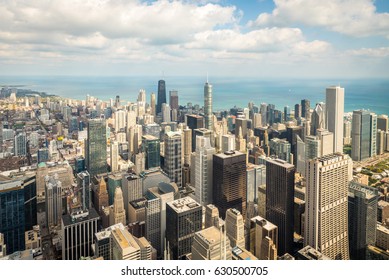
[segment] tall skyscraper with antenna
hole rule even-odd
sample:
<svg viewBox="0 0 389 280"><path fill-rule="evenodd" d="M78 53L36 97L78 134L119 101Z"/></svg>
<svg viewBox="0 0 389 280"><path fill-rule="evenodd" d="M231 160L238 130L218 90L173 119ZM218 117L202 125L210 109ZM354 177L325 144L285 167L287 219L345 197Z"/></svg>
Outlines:
<svg viewBox="0 0 389 280"><path fill-rule="evenodd" d="M209 129L209 130L213 131L212 118L212 86L208 81L208 75L207 77L207 82L205 83L204 90L204 106L205 124L205 128Z"/></svg>
<svg viewBox="0 0 389 280"><path fill-rule="evenodd" d="M158 83L158 94L157 107L156 112L157 114L161 113L162 108L162 104L165 103L166 103L166 85L164 80L159 80Z"/></svg>

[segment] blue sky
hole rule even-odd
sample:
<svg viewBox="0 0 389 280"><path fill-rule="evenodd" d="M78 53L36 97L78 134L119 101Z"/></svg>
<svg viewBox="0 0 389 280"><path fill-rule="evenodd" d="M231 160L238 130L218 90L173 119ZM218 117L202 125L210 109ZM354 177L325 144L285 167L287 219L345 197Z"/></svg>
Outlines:
<svg viewBox="0 0 389 280"><path fill-rule="evenodd" d="M155 75L163 71L166 75L203 75L207 72L215 76L249 76L265 78L289 77L294 78L327 78L340 77L355 78L389 78L389 1L385 0L273 0L216 0L212 1L196 0L165 0L151 1L129 0L71 0L67 1L39 0L22 1L0 0L0 75Z"/></svg>

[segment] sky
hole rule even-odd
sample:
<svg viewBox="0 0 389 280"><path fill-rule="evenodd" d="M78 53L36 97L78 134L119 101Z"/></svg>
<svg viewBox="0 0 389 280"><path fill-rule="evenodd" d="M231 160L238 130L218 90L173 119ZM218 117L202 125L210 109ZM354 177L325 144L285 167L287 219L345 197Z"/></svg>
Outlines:
<svg viewBox="0 0 389 280"><path fill-rule="evenodd" d="M198 0L171 1L167 0L150 1L130 0L68 0L64 1L50 0L0 0L0 75L102 75L106 76L147 75L186 76L195 75L256 77L269 78L389 78L389 0L247 0L243 1L231 0L208 1Z"/></svg>

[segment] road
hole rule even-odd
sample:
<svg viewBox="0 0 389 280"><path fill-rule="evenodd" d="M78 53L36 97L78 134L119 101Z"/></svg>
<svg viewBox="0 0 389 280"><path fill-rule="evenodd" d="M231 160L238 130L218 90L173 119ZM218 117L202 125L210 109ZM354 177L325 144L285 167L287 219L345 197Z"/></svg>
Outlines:
<svg viewBox="0 0 389 280"><path fill-rule="evenodd" d="M353 162L353 166L354 168L361 167L363 168L368 166L372 166L378 164L378 163L383 161L389 159L389 152L387 152L382 155L376 156L372 158L367 159L363 161L357 162Z"/></svg>

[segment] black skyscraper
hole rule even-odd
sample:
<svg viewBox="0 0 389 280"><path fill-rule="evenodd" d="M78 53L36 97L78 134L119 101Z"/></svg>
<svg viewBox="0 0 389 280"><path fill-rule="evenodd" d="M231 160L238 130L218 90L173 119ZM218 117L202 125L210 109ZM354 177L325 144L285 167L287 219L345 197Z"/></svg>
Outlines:
<svg viewBox="0 0 389 280"><path fill-rule="evenodd" d="M283 255L286 253L292 253L293 249L294 217L294 188L295 166L279 159L275 160L268 160L266 164L266 219L277 226L278 226L278 255Z"/></svg>
<svg viewBox="0 0 389 280"><path fill-rule="evenodd" d="M157 114L161 113L162 104L165 103L167 103L166 98L166 85L164 80L159 80L158 83L158 95L157 106L156 110Z"/></svg>
<svg viewBox="0 0 389 280"><path fill-rule="evenodd" d="M301 100L301 115L303 118L307 118L307 116L310 110L310 101L306 99L302 99L304 100Z"/></svg>
<svg viewBox="0 0 389 280"><path fill-rule="evenodd" d="M246 154L237 151L231 152L232 151L221 154L217 154L213 156L213 204L219 209L219 213L222 218L225 219L227 209L234 208L241 212L245 217L246 211L246 190L247 186L246 169Z"/></svg>

